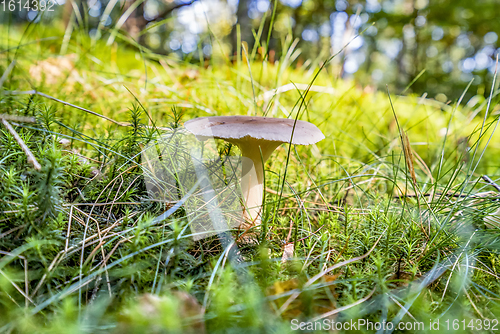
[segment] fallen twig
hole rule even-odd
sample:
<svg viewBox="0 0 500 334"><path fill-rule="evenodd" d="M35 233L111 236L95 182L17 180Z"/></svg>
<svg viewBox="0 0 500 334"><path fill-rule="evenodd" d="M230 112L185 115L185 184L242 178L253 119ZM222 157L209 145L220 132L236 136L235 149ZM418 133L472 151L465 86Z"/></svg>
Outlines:
<svg viewBox="0 0 500 334"><path fill-rule="evenodd" d="M18 122L29 123L36 123L36 121L35 117L30 117L13 115L5 114L0 114L0 118L4 119L8 121Z"/></svg>
<svg viewBox="0 0 500 334"><path fill-rule="evenodd" d="M39 171L41 170L41 166L38 162L33 154L27 146L19 135L6 119L2 117L0 117L1 120L3 124L14 138L18 144L24 152L26 154L28 163L29 163L33 166L35 170Z"/></svg>
<svg viewBox="0 0 500 334"><path fill-rule="evenodd" d="M30 90L28 91L4 91L3 94L10 95L38 95L46 98L60 103L94 115L109 121L120 126L127 127L133 126L132 124L124 122L119 122L113 119L98 113L82 107L73 104L59 99L36 90ZM162 127L150 126L146 126L146 128L153 128L161 130L171 130L170 128Z"/></svg>
<svg viewBox="0 0 500 334"><path fill-rule="evenodd" d="M499 192L500 192L500 186L493 181L493 180L486 175L483 175L482 178L492 186Z"/></svg>
<svg viewBox="0 0 500 334"><path fill-rule="evenodd" d="M38 95L46 98L60 103L86 112L91 114L102 118L121 126L131 126L127 123L124 123L116 121L106 116L100 114L96 112L90 110L70 103L56 98L36 90L31 90L29 91L7 91L3 92L4 94L11 95Z"/></svg>

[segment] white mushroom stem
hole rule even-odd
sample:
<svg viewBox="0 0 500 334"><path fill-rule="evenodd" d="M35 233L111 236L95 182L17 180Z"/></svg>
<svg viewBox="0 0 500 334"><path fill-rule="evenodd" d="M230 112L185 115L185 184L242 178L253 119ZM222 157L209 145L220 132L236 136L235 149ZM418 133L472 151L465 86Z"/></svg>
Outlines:
<svg viewBox="0 0 500 334"><path fill-rule="evenodd" d="M259 225L261 221L262 207L264 184L264 164L272 153L282 142L261 140L245 137L246 138L235 140L228 140L239 147L242 155L242 170L241 187L244 203L244 215L245 219L255 225Z"/></svg>

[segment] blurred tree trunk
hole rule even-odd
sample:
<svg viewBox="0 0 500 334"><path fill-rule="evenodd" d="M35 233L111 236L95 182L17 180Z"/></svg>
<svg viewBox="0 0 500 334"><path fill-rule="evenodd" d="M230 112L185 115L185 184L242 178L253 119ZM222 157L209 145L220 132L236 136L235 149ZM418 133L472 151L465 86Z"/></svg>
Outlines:
<svg viewBox="0 0 500 334"><path fill-rule="evenodd" d="M303 23L304 16L300 15L300 14L302 10L303 2L301 2L300 5L293 9L293 11L291 17L293 24L292 29L292 33L294 38L301 38L301 35L304 28Z"/></svg>
<svg viewBox="0 0 500 334"><path fill-rule="evenodd" d="M246 41L248 44L250 50L253 46L253 40L254 40L252 32L252 23L251 19L248 15L250 0L239 0L236 14L237 18L237 21L235 25L233 25L231 32L231 47L233 56L236 56L239 45L238 45L238 40L237 25L240 25L240 31L241 35L240 37L240 41Z"/></svg>
<svg viewBox="0 0 500 334"><path fill-rule="evenodd" d="M131 37L139 43L139 44L144 45L144 40L147 35L140 35L140 32L142 32L150 22L158 22L167 18L167 16L171 15L174 11L183 7L189 6L198 0L192 0L190 1L172 5L168 5L164 10L159 12L155 18L151 20L147 20L144 16L144 7L145 3L140 4L129 17L124 24L123 28L128 34ZM125 12L136 0L127 0L122 11Z"/></svg>
<svg viewBox="0 0 500 334"><path fill-rule="evenodd" d="M70 0L67 0L64 5L63 12L63 20L65 28L65 29L67 28L71 18L73 11L72 5Z"/></svg>
<svg viewBox="0 0 500 334"><path fill-rule="evenodd" d="M141 41L138 40L140 36L139 35L141 31L145 28L148 22L144 17L144 3L142 3L134 10L124 23L123 28L132 39L142 44ZM135 2L132 0L126 0L123 9L123 13Z"/></svg>

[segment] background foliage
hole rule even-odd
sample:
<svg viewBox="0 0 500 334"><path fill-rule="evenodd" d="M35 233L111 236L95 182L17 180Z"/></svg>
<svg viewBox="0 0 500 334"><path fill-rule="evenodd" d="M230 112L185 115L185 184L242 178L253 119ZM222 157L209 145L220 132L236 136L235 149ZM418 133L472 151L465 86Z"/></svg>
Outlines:
<svg viewBox="0 0 500 334"><path fill-rule="evenodd" d="M0 20L44 21L60 24L59 17L66 28L71 30L78 26L97 38L111 31L111 37L106 37L108 44L117 38L128 40L132 45L137 42L158 53L173 55L193 61L215 57L222 57L231 52L230 60L236 59L238 41L244 41L248 47L247 52L275 61L288 49L286 40L296 41L296 52L292 60L293 66L313 66L326 60L330 54L343 51L334 61L339 67L332 75L345 78L353 77L364 84L372 84L382 88L387 84L396 92L401 91L418 76L420 78L409 89L419 95L426 94L443 102L458 98L465 84L473 79L472 88L467 94L468 99L477 94L481 95L491 82L499 45L500 24L496 16L500 7L499 0L460 1L442 0L437 1L419 0L320 0L189 0L107 1L103 0L75 1L78 15L72 9L69 1L58 0L61 5L55 7L56 11L45 13L22 10L10 15L6 12L0 13Z"/></svg>
<svg viewBox="0 0 500 334"><path fill-rule="evenodd" d="M291 332L290 320L330 319L338 321L361 320L401 322L441 320L440 332L447 332L445 320L462 319L467 323L499 318L499 187L498 82L493 82L491 63L496 51L495 24L488 20L496 2L463 3L463 9L454 2L298 2L169 2L148 2L76 2L73 8L64 3L54 14L2 13L0 29L0 118L15 117L9 121L42 167L38 170L4 124L0 132L0 332L43 332ZM238 115L298 116L317 125L328 138L311 147L280 146L266 166L266 196L264 224L252 243L240 242L241 230L230 231L241 252L232 254L217 236L193 242L189 219L181 206L156 199L146 190L140 156L144 148L165 131L173 131L187 120L204 115ZM238 149L219 143L221 155L238 155ZM479 70L480 52L487 54L488 69ZM334 58L330 58L359 32L364 33ZM490 328L462 327L468 333L489 332ZM437 16L449 9L449 26ZM442 64L451 60L453 71L446 73ZM251 26L261 44L252 43ZM475 62L471 72L465 64L468 58ZM390 91L374 88L388 82ZM484 16L472 9L484 5ZM472 74L481 76L469 84ZM128 12L129 20L119 21ZM28 123L18 117L31 117Z"/></svg>

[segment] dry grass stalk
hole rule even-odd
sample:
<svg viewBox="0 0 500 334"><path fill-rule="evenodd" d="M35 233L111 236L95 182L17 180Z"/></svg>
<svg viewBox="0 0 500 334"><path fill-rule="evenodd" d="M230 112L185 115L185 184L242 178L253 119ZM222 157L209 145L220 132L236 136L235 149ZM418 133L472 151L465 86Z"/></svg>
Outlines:
<svg viewBox="0 0 500 334"><path fill-rule="evenodd" d="M8 121L18 122L23 123L36 123L36 121L35 117L20 116L7 114L0 114L0 118L4 119Z"/></svg>
<svg viewBox="0 0 500 334"><path fill-rule="evenodd" d="M71 230L71 225L73 213L73 206L71 206L70 209L69 217L68 226L67 234L65 242L65 247L64 251L67 252L69 243L69 238Z"/></svg>
<svg viewBox="0 0 500 334"><path fill-rule="evenodd" d="M91 114L109 121L115 124L122 126L130 126L130 124L116 121L106 116L100 114L96 112L90 110L70 103L56 98L52 96L43 93L36 90L30 90L28 91L8 91L4 92L5 94L12 95L38 95L43 97L54 101L74 108Z"/></svg>
<svg viewBox="0 0 500 334"><path fill-rule="evenodd" d="M500 192L500 186L494 182L491 178L486 175L483 175L482 178L488 183L492 186L499 192Z"/></svg>
<svg viewBox="0 0 500 334"><path fill-rule="evenodd" d="M31 302L32 304L36 306L36 305L30 297L14 282L1 270L0 269L0 274L13 286L24 298L25 296L26 303L26 307L28 306L27 301Z"/></svg>
<svg viewBox="0 0 500 334"><path fill-rule="evenodd" d="M403 149L405 154L405 161L409 172L413 182L415 185L417 181L415 172L413 160L414 160L413 155L413 151L412 151L410 143L409 138L406 132L402 131L401 133Z"/></svg>
<svg viewBox="0 0 500 334"><path fill-rule="evenodd" d="M32 302L35 305L33 301L28 297L29 295L29 289L28 268L28 262L26 258L26 257L16 254L18 255L9 252L1 251L0 249L0 254L3 254L9 256L18 257L18 258L23 260L24 264L25 284L25 290L24 295L22 292L22 294L25 298L25 306L28 307L28 301ZM5 259L5 257L0 260L0 261Z"/></svg>
<svg viewBox="0 0 500 334"><path fill-rule="evenodd" d="M19 135L15 130L5 118L0 118L3 124L14 138L25 154L26 154L28 163L29 163L33 166L35 170L40 171L41 169L41 165L40 165L31 151L27 146Z"/></svg>
<svg viewBox="0 0 500 334"><path fill-rule="evenodd" d="M16 60L13 60L9 65L3 74L0 78L0 88L2 88L4 83L5 82L7 78L10 74L14 67L16 63Z"/></svg>

